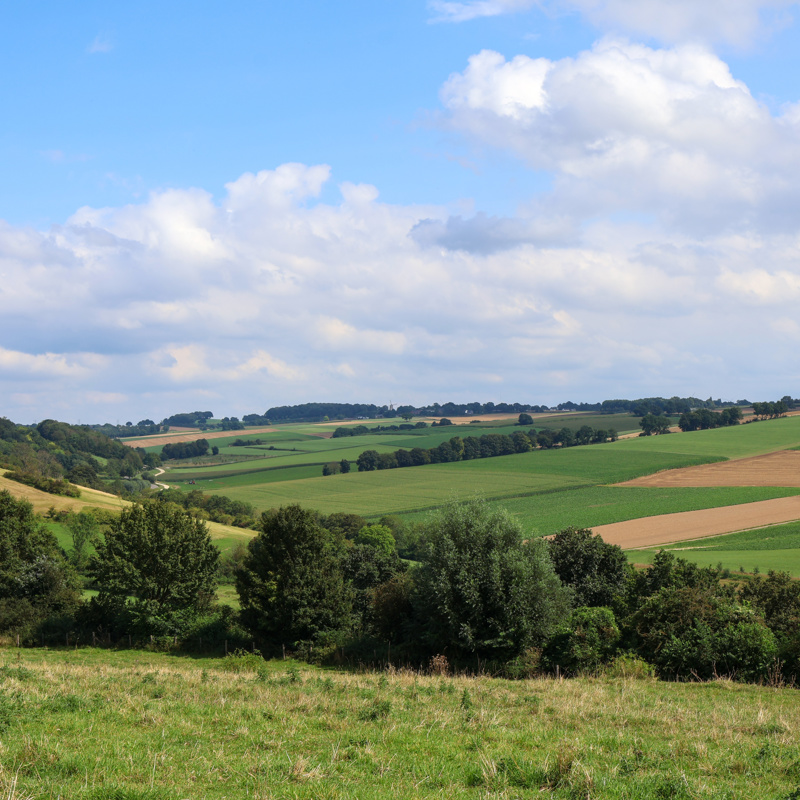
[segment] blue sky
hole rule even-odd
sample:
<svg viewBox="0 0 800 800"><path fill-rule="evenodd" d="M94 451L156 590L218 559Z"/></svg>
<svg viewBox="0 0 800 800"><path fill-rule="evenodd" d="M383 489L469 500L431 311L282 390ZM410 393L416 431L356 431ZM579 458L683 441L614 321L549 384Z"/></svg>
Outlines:
<svg viewBox="0 0 800 800"><path fill-rule="evenodd" d="M800 272L800 98L796 4L782 0L492 0L385 3L344 2L78 4L8 2L0 10L0 108L0 380L6 416L22 422L51 416L76 422L154 418L197 407L237 416L285 403L325 400L413 403L484 400L542 403L671 394L759 399L798 394Z"/></svg>

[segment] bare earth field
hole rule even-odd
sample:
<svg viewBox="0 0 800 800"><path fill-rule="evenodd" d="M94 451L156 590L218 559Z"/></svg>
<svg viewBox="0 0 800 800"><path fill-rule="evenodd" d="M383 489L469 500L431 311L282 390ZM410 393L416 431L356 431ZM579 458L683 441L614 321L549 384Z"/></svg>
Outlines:
<svg viewBox="0 0 800 800"><path fill-rule="evenodd" d="M661 515L594 527L593 532L601 536L605 542L618 545L624 549L646 548L667 544L790 522L800 519L800 496L795 496L733 506Z"/></svg>
<svg viewBox="0 0 800 800"><path fill-rule="evenodd" d="M648 517L595 527L594 532L610 543L617 544L626 549L643 548L752 529L793 521L800 519L800 497L790 497L733 506ZM625 482L617 485L662 488L761 486L800 487L800 451L780 451L765 455L717 463L664 471Z"/></svg>
<svg viewBox="0 0 800 800"><path fill-rule="evenodd" d="M667 488L688 487L721 487L756 486L800 487L800 451L781 451L773 453L747 458L660 472L632 480L618 485Z"/></svg>
<svg viewBox="0 0 800 800"><path fill-rule="evenodd" d="M273 427L256 427L238 431L225 431L203 432L198 429L181 429L181 432L174 434L170 432L153 436L138 437L119 440L124 444L133 447L146 447L185 442L192 442L202 438L207 440L223 438L239 435L275 432L277 429ZM186 434L186 430L192 431Z"/></svg>

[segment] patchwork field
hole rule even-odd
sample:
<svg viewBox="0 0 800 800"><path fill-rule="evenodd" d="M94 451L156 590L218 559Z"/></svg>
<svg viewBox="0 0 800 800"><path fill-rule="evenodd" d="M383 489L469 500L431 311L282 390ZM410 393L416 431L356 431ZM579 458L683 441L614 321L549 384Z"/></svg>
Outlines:
<svg viewBox="0 0 800 800"><path fill-rule="evenodd" d="M625 549L650 547L660 544L666 544L750 529L788 522L800 519L800 496L787 497L732 506L674 513L597 526L593 530L607 542L619 545Z"/></svg>
<svg viewBox="0 0 800 800"><path fill-rule="evenodd" d="M504 507L519 519L527 535L547 535L571 525L592 528L627 548L644 547L799 519L800 465L800 448L800 416L707 431L625 439L610 443L400 469L321 476L321 464L347 459L353 462L366 448L388 453L399 448L434 447L455 435L510 434L521 429L504 419L473 424L470 429L445 426L334 439L320 437L321 425L302 424L229 432L215 438L221 454L188 462L169 462L161 481L185 490L198 489L250 502L258 511L296 502L324 513L351 512L373 519L393 512L413 523L452 498L479 494ZM116 497L84 489L79 500L48 495L0 478L0 485L32 501L37 511L92 506L119 508L124 503ZM575 415L537 416L536 426L558 428L563 421L624 429L637 427L638 421L630 415ZM212 524L212 534L224 548L252 535L245 530ZM786 549L774 559L785 563Z"/></svg>

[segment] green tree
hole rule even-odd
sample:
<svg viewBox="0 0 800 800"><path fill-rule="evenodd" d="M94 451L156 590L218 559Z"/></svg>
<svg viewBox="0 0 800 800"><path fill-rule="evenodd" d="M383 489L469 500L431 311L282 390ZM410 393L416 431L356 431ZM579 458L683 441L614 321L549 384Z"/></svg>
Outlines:
<svg viewBox="0 0 800 800"><path fill-rule="evenodd" d="M248 545L248 553L236 577L236 587L240 600L242 621L263 646L274 651L284 644L294 646L300 643L324 641L349 628L352 621L352 593L344 581L339 551L342 540L320 526L314 513L297 505L291 505L262 516L261 531Z"/></svg>
<svg viewBox="0 0 800 800"><path fill-rule="evenodd" d="M571 592L563 587L553 569L545 542L539 538L524 543L519 524L502 509L492 509L481 498L449 503L425 526L426 546L417 580L417 600L420 617L424 622L430 646L439 650L449 647L461 654L477 654L483 657L511 658L528 647L541 644L569 611Z"/></svg>
<svg viewBox="0 0 800 800"><path fill-rule="evenodd" d="M548 541L548 547L555 571L561 581L575 591L575 603L580 606L616 606L625 592L629 574L628 560L619 546L606 543L600 536L594 536L591 530L571 527L561 531Z"/></svg>
<svg viewBox="0 0 800 800"><path fill-rule="evenodd" d="M378 468L379 460L379 454L374 450L366 450L359 455L357 459L358 471L373 471Z"/></svg>
<svg viewBox="0 0 800 800"><path fill-rule="evenodd" d="M54 536L37 520L29 503L16 499L5 489L0 494L0 631L30 631L34 626L52 616L72 613L78 606L80 599L74 574L65 562Z"/></svg>
<svg viewBox="0 0 800 800"><path fill-rule="evenodd" d="M611 609L603 607L583 607L575 608L567 621L560 626L543 653L544 661L553 670L557 665L563 671L574 674L588 670L593 670L612 656L620 639L620 633L614 614Z"/></svg>
<svg viewBox="0 0 800 800"><path fill-rule="evenodd" d="M355 544L370 546L388 555L394 553L396 549L396 543L391 529L387 526L379 524L373 524L364 527L360 530L355 539Z"/></svg>
<svg viewBox="0 0 800 800"><path fill-rule="evenodd" d="M648 413L643 416L640 421L640 426L642 429L642 435L646 436L655 435L659 435L669 433L670 421L668 417Z"/></svg>
<svg viewBox="0 0 800 800"><path fill-rule="evenodd" d="M534 422L533 418L530 414L524 413L520 413L518 419L518 424L525 426L531 426Z"/></svg>
<svg viewBox="0 0 800 800"><path fill-rule="evenodd" d="M122 623L137 633L179 635L209 603L215 588L219 550L212 543L205 523L170 503L153 502L125 509L111 525L104 538L96 547L96 554L90 559L88 571L100 590L94 602L102 617L118 626Z"/></svg>
<svg viewBox="0 0 800 800"><path fill-rule="evenodd" d="M100 534L100 527L93 515L84 511L80 511L76 514L70 514L66 520L66 525L72 539L73 547L68 553L69 562L79 571L83 571L86 567L88 560L88 548L97 542Z"/></svg>

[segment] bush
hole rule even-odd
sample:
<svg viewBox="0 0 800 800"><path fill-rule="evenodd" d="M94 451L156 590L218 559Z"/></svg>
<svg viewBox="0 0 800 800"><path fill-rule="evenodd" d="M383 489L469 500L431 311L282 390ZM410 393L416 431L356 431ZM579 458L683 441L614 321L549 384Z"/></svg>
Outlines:
<svg viewBox="0 0 800 800"><path fill-rule="evenodd" d="M295 647L301 642L323 643L332 635L350 627L352 620L352 594L345 584L337 548L337 541L331 533L320 526L314 513L293 505L279 509L275 514L262 514L262 528L258 536L249 542L247 555L236 575L236 586L241 602L241 619L262 648L278 651L283 643Z"/></svg>
<svg viewBox="0 0 800 800"><path fill-rule="evenodd" d="M418 572L416 602L427 640L433 649L453 648L454 655L476 654L482 658L503 660L515 657L529 647L542 644L570 608L570 591L564 588L553 570L545 542L537 539L523 543L520 525L503 510L491 508L483 500L474 499L464 502L451 502L429 521L425 529L426 543L422 567Z"/></svg>
<svg viewBox="0 0 800 800"><path fill-rule="evenodd" d="M50 617L69 616L77 610L80 600L76 576L66 563L54 536L37 520L29 503L13 498L7 490L0 492L0 631L7 632L15 631L29 636L37 625Z"/></svg>
<svg viewBox="0 0 800 800"><path fill-rule="evenodd" d="M544 654L544 662L552 671L558 665L563 671L573 674L595 670L612 656L620 640L620 632L612 609L595 607L582 607L574 610L567 623L561 627L547 645Z"/></svg>
<svg viewBox="0 0 800 800"><path fill-rule="evenodd" d="M96 617L117 628L121 626L128 632L152 635L182 635L201 611L207 609L214 592L219 551L212 543L205 524L188 513L167 503L152 502L123 511L110 527L89 563L88 573L99 589L99 595L91 601Z"/></svg>
<svg viewBox="0 0 800 800"><path fill-rule="evenodd" d="M22 472L13 471L5 473L4 477L51 494L76 498L80 496L80 490L75 486L63 478L48 478L41 475L36 475Z"/></svg>

